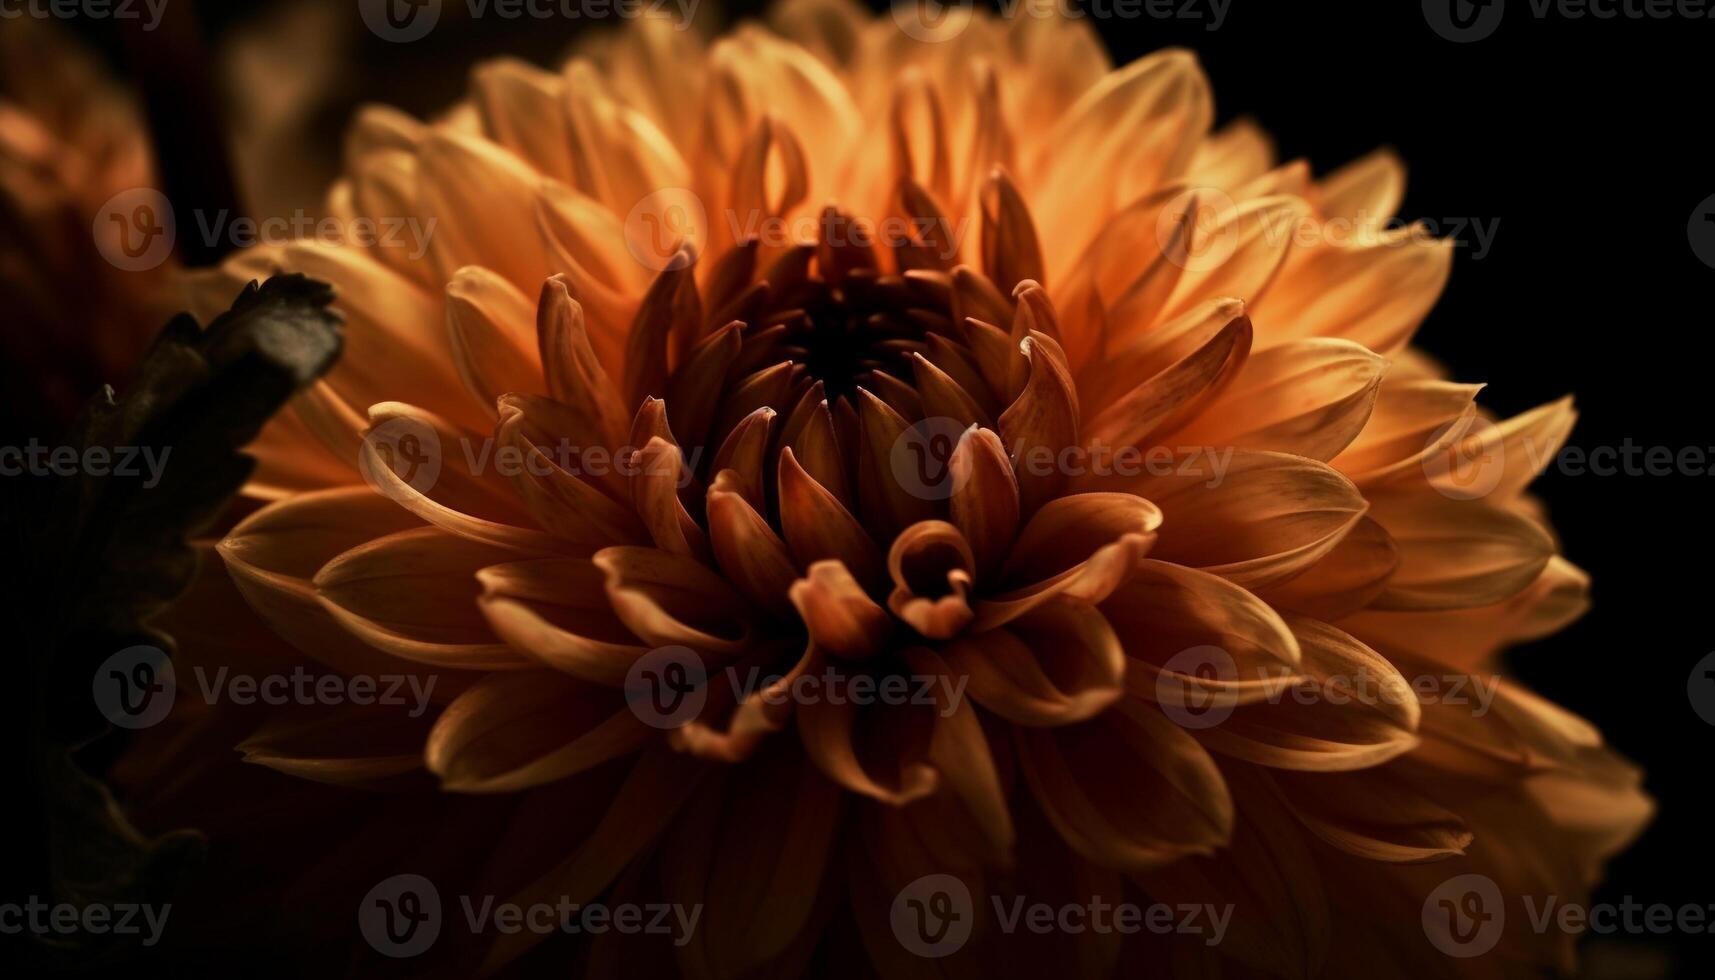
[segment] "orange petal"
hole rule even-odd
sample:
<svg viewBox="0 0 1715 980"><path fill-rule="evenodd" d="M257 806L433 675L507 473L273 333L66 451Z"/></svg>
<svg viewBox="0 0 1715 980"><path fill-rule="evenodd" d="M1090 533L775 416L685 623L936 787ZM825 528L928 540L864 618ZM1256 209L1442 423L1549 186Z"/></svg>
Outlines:
<svg viewBox="0 0 1715 980"><path fill-rule="evenodd" d="M476 573L483 590L478 604L494 632L521 653L547 666L597 684L621 688L635 659L648 652L610 607L604 587L605 573L591 561L572 558L551 558L489 566Z"/></svg>
<svg viewBox="0 0 1715 980"><path fill-rule="evenodd" d="M399 532L367 542L336 556L319 570L313 581L319 599L342 625L369 644L401 658L454 669L493 670L522 668L529 663L491 632L475 603L479 593L476 570L514 557L510 551L461 538L436 528L419 528Z"/></svg>
<svg viewBox="0 0 1715 980"><path fill-rule="evenodd" d="M441 778L443 788L456 792L510 792L549 783L638 750L656 732L630 711L620 693L552 671L538 670L489 675L450 704L435 723L424 752L428 767Z"/></svg>
<svg viewBox="0 0 1715 980"><path fill-rule="evenodd" d="M1233 802L1220 772L1207 752L1186 732L1166 719L1155 706L1122 699L1113 709L1081 724L1047 729L1019 727L1013 729L1022 771L1038 804L1068 844L1083 857L1104 866L1141 870L1197 854L1210 854L1230 840L1234 822ZM1117 771L1128 774L1123 781L1112 777Z"/></svg>

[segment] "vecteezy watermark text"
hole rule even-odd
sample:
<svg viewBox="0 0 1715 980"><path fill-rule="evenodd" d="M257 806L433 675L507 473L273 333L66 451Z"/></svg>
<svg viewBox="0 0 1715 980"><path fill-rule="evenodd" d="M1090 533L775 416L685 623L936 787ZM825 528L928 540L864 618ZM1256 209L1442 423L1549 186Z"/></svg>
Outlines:
<svg viewBox="0 0 1715 980"><path fill-rule="evenodd" d="M576 902L567 896L527 903L500 901L493 895L460 895L457 900L465 927L472 934L600 935L608 933L660 936L681 948L692 939L703 911L703 904ZM435 943L443 927L442 900L433 882L421 875L400 873L377 883L364 897L358 908L359 930L374 950L392 958L408 958L424 953Z"/></svg>
<svg viewBox="0 0 1715 980"><path fill-rule="evenodd" d="M466 15L473 21L491 18L510 21L525 20L595 21L636 19L647 16L670 15L676 30L688 30L700 0L462 0ZM439 22L447 0L358 0L360 16L370 31L383 40L395 43L409 43L426 37Z"/></svg>
<svg viewBox="0 0 1715 980"><path fill-rule="evenodd" d="M81 448L69 446L45 446L33 437L25 446L0 446L0 476L85 476L127 478L147 475L140 486L151 490L160 483L172 447L94 446Z"/></svg>
<svg viewBox="0 0 1715 980"><path fill-rule="evenodd" d="M31 896L22 902L0 903L0 934L15 935L27 932L38 936L97 935L140 936L142 946L152 947L158 943L172 908L170 904L155 905L143 903L93 903L82 905L65 902L50 902Z"/></svg>
<svg viewBox="0 0 1715 980"><path fill-rule="evenodd" d="M237 672L224 665L212 671L198 664L191 669L195 689L206 704L226 703L235 705L374 706L406 708L407 717L419 718L427 709L438 678L432 674L352 674L318 673L296 665L289 671L262 675ZM171 659L158 647L140 644L114 653L96 669L91 690L98 709L114 724L127 729L148 728L166 718L178 696L178 676Z"/></svg>
<svg viewBox="0 0 1715 980"><path fill-rule="evenodd" d="M1214 947L1223 940L1234 911L1234 905L1153 903L1144 905L1128 901L1111 901L1097 894L1085 902L1045 902L1022 895L990 895L994 922L1003 934L1133 935L1138 934L1201 936L1206 946ZM890 909L890 925L901 947L922 958L942 958L960 950L972 934L978 909L964 880L950 874L928 874L909 883L896 894Z"/></svg>
<svg viewBox="0 0 1715 980"><path fill-rule="evenodd" d="M0 20L14 20L23 18L69 20L77 19L98 20L141 20L143 31L154 31L159 25L170 0L0 0Z"/></svg>

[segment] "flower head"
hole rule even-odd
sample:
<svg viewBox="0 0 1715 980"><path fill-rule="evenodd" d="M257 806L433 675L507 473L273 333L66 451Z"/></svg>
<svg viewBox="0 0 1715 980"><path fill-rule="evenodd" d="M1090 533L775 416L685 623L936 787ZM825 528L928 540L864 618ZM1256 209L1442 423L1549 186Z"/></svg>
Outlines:
<svg viewBox="0 0 1715 980"><path fill-rule="evenodd" d="M926 876L949 875L971 892L1231 903L1232 930L1220 948L1103 941L1075 951L1090 974L1136 957L1227 958L1268 973L1359 973L1426 955L1417 907L1450 869L1484 873L1511 889L1581 890L1648 812L1632 773L1584 723L1489 673L1499 646L1552 631L1582 611L1585 577L1563 559L1524 487L1573 420L1566 401L1496 424L1408 342L1447 278L1450 247L1392 222L1404 179L1386 152L1316 180L1304 163L1275 164L1268 138L1246 121L1211 133L1212 96L1193 56L1170 50L1113 70L1088 30L1054 18L972 19L951 39L927 43L829 0L806 0L710 42L648 18L549 72L505 60L477 70L470 99L431 124L372 108L351 129L346 173L328 203L351 237L251 252L199 283L213 306L241 279L284 268L333 282L349 324L345 361L258 442L257 493L276 499L220 545L240 590L277 631L335 671L389 665L453 679L421 753L330 743L302 725L256 734L251 759L324 782L368 782L425 764L450 792L515 793L618 767L626 774L604 817L541 863L523 894L594 895L608 888L707 905L710 920L678 956L686 973L794 972L831 949L863 949L879 969L921 972L888 910ZM980 896L968 961L1054 962L1072 951L1006 933ZM1427 696L1423 681L1459 677L1491 693L1484 705ZM379 235L393 222L433 229L420 256ZM1536 962L1562 955L1535 936L1508 935L1509 952ZM1341 919L1364 921L1374 943L1329 942Z"/></svg>

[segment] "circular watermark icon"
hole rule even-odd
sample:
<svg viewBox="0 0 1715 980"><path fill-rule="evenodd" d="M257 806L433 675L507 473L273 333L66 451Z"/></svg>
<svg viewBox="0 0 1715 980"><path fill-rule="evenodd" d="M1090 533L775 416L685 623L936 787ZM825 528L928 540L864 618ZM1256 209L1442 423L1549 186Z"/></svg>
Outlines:
<svg viewBox="0 0 1715 980"><path fill-rule="evenodd" d="M918 421L903 431L896 439L890 451L890 466L895 479L906 492L922 500L947 500L959 491L970 477L969 467L954 466L954 453L968 427L951 417L933 416Z"/></svg>
<svg viewBox="0 0 1715 980"><path fill-rule="evenodd" d="M1687 692L1692 708L1703 721L1711 725L1715 725L1715 651L1699 660L1692 670L1687 681Z"/></svg>
<svg viewBox="0 0 1715 980"><path fill-rule="evenodd" d="M1688 239L1692 250L1699 260L1715 269L1715 195L1711 195L1700 202L1692 212L1688 225Z"/></svg>
<svg viewBox="0 0 1715 980"><path fill-rule="evenodd" d="M1422 468L1432 487L1444 496L1457 500L1474 500L1491 494L1504 478L1506 471L1506 451L1503 439L1497 437L1497 427L1481 416L1458 420L1439 427L1425 445L1431 448L1445 442L1444 446L1422 458ZM1455 429L1457 434L1450 441L1448 437Z"/></svg>
<svg viewBox="0 0 1715 980"><path fill-rule="evenodd" d="M176 240L176 218L171 204L164 194L152 188L132 188L110 198L98 211L92 226L93 238L99 252L113 266L123 271L140 272L158 268L171 256Z"/></svg>
<svg viewBox="0 0 1715 980"><path fill-rule="evenodd" d="M358 910L359 931L372 948L386 956L396 958L414 957L428 950L438 938L442 923L441 901L437 889L427 878L416 874L398 874L381 881L366 894Z"/></svg>
<svg viewBox="0 0 1715 980"><path fill-rule="evenodd" d="M903 948L919 957L932 958L945 957L957 951L968 941L974 926L974 907L969 889L961 879L949 874L930 874L914 880L897 893L890 910L890 924L896 938Z"/></svg>
<svg viewBox="0 0 1715 980"><path fill-rule="evenodd" d="M1238 679L1237 665L1232 656L1221 647L1210 645L1199 645L1184 650L1171 657L1164 663L1156 680L1156 699L1164 714L1181 727L1194 730L1213 728L1225 722L1234 711L1235 702L1232 697L1218 695L1204 685L1212 681L1231 683ZM1192 683L1189 678L1195 678L1205 683Z"/></svg>
<svg viewBox="0 0 1715 980"><path fill-rule="evenodd" d="M939 43L954 39L966 30L975 17L972 0L892 0L890 7L893 20L903 33L916 40L929 43Z"/></svg>
<svg viewBox="0 0 1715 980"><path fill-rule="evenodd" d="M176 677L171 659L162 649L149 645L135 645L121 650L107 658L97 669L92 680L92 693L97 708L114 725L128 729L148 728L164 720L173 706L176 696Z"/></svg>
<svg viewBox="0 0 1715 980"><path fill-rule="evenodd" d="M361 475L375 490L391 499L396 499L403 494L394 482L382 475L385 470L419 493L427 494L437 481L442 467L441 441L435 429L424 421L407 417L397 417L375 426L364 437L360 450L358 464Z"/></svg>
<svg viewBox="0 0 1715 980"><path fill-rule="evenodd" d="M1500 940L1505 920L1504 902L1499 888L1493 880L1481 874L1471 873L1448 879L1431 891L1422 907L1421 922L1426 938L1441 952L1454 958L1469 958L1479 956L1492 950Z"/></svg>
<svg viewBox="0 0 1715 980"><path fill-rule="evenodd" d="M359 0L360 16L370 31L383 40L394 43L410 43L426 37L435 27L441 14L442 0Z"/></svg>
<svg viewBox="0 0 1715 980"><path fill-rule="evenodd" d="M1238 246L1237 203L1219 188L1197 187L1187 189L1174 197L1158 215L1155 229L1157 242L1166 260L1187 271L1200 272L1217 269L1232 256Z"/></svg>
<svg viewBox="0 0 1715 980"><path fill-rule="evenodd" d="M672 645L655 649L637 659L628 671L624 687L626 700L633 713L645 723L660 729L678 728L696 718L704 708L707 697L707 670L701 657L688 646Z"/></svg>
<svg viewBox="0 0 1715 980"><path fill-rule="evenodd" d="M1425 18L1431 28L1442 38L1457 43L1469 43L1487 38L1497 29L1504 13L1504 0L1423 0L1422 7Z"/></svg>
<svg viewBox="0 0 1715 980"><path fill-rule="evenodd" d="M651 270L664 271L681 268L701 254L707 241L708 214L700 198L688 188L659 189L640 200L627 214L624 229L627 248L636 260Z"/></svg>

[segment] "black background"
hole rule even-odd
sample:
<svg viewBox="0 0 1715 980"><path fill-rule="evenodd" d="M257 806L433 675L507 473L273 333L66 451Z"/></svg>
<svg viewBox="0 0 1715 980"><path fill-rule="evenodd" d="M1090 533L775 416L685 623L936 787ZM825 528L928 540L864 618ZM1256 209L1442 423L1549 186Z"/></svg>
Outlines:
<svg viewBox="0 0 1715 980"><path fill-rule="evenodd" d="M1710 387L1707 301L1715 275L1688 246L1687 222L1715 186L1705 135L1715 20L1536 17L1528 0L1511 0L1496 33L1471 44L1452 43L1432 31L1417 0L1341 3L1233 0L1219 29L1211 31L1208 0L1188 0L1196 16L1096 20L1118 64L1168 44L1194 48L1213 82L1219 122L1252 115L1275 137L1282 159L1306 158L1321 174L1382 144L1394 147L1409 165L1409 185L1401 215L1441 226L1478 221L1497 230L1486 255L1459 248L1449 288L1419 334L1418 344L1448 363L1459 380L1489 382L1481 401L1505 416L1573 392L1582 414L1571 441L1584 449L1623 445L1715 448L1704 401ZM1707 508L1715 478L1695 474L1580 476L1551 472L1538 482L1570 558L1595 576L1594 610L1566 633L1515 651L1515 671L1539 691L1597 723L1615 747L1644 766L1660 812L1640 843L1616 861L1599 899L1715 905L1703 778L1715 732L1690 709L1686 681L1693 665L1714 648L1706 564L1714 543ZM569 40L573 29L489 22L436 32L419 44L387 45L357 29L346 39L362 70L325 112L328 162L347 110L359 100L385 101L425 114L459 96L469 62L503 52L549 62ZM1601 964L1604 943L1672 961L1687 975L1715 960L1715 936L1593 938L1586 948ZM215 38L251 16L252 3L203 3L203 24ZM755 13L762 3L727 4L733 14ZM94 28L91 39L119 47Z"/></svg>

